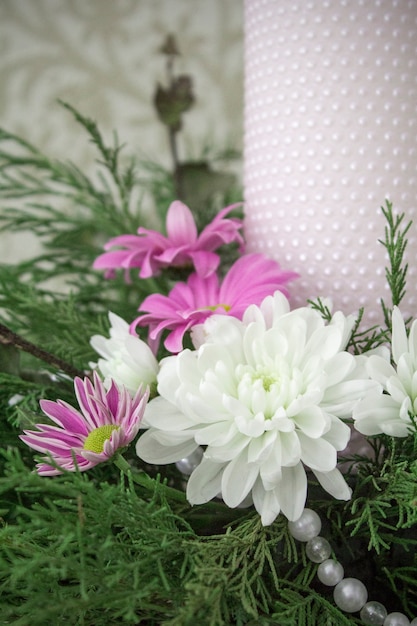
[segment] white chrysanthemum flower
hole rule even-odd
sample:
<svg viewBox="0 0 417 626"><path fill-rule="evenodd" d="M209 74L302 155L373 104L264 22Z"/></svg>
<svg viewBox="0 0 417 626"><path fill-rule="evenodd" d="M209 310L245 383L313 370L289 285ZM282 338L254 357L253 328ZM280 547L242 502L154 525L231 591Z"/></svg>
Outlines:
<svg viewBox="0 0 417 626"><path fill-rule="evenodd" d="M374 355L369 357L367 367L370 377L381 385L379 392L375 390L367 395L355 408L353 415L356 429L364 435L375 435L383 433L396 437L404 437L408 435L413 427L413 419L417 418L417 319L413 322L408 338L402 315L398 307L394 307L392 318L392 360L396 367L391 365L389 352L387 349L385 357Z"/></svg>
<svg viewBox="0 0 417 626"><path fill-rule="evenodd" d="M353 406L374 384L367 377L363 359L344 351L354 321L337 312L328 326L317 311L307 307L290 311L287 299L279 292L263 301L261 307L250 306L242 321L229 316L212 316L205 325L205 341L196 351L186 350L162 361L158 382L159 397L151 401L146 408L144 422L148 429L137 442L138 456L150 463L172 463L189 455L200 445L205 448L203 460L191 474L187 487L187 497L191 504L202 504L219 495L229 507L236 507L249 498L260 514L264 525L270 525L281 510L291 521L299 518L306 502L307 480L304 465L310 468L326 491L340 499L349 499L351 492L337 466L337 452L344 449L349 439L351 429L339 418L350 417Z"/></svg>
<svg viewBox="0 0 417 626"><path fill-rule="evenodd" d="M156 386L156 381L159 365L149 346L143 340L129 333L129 324L114 313L109 312L109 318L111 325L109 339L101 335L96 335L91 338L90 342L94 350L103 358L99 359L97 364L91 364L93 368L98 368L104 378L104 382L107 389L113 379L118 385L124 385L133 396L142 383L148 385L152 388Z"/></svg>

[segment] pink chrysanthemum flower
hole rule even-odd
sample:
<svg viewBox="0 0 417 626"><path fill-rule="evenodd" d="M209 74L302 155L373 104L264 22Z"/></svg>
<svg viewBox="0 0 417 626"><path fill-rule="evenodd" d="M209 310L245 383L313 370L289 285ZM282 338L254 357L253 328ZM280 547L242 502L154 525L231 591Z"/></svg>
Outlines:
<svg viewBox="0 0 417 626"><path fill-rule="evenodd" d="M244 241L240 231L242 227L242 219L224 217L239 205L235 204L221 210L212 221L198 234L196 223L190 209L180 201L174 201L167 210L166 225L167 236L163 236L160 232L139 227L137 235L121 235L110 240L105 246L106 252L98 257L93 264L94 269L105 269L107 278L113 277L116 269L123 269L127 272L133 268L140 268L139 277L146 278L158 274L163 267L181 267L194 266L195 270L199 276L205 277L216 271L220 261L219 257L214 251L224 244L237 242L242 250ZM122 248L114 250L114 246Z"/></svg>
<svg viewBox="0 0 417 626"><path fill-rule="evenodd" d="M282 270L277 263L261 254L248 254L238 259L232 266L220 284L216 273L204 278L193 272L186 282L178 282L168 295L152 294L145 299L138 310L146 312L137 318L131 325L132 333L137 326L149 326L149 344L156 353L162 333L167 330L171 331L166 338L164 345L172 353L181 352L184 334L197 325L201 324L214 313L229 315L241 319L248 306L252 304L260 304L264 298L278 290L288 295L285 284L298 276L295 272Z"/></svg>
<svg viewBox="0 0 417 626"><path fill-rule="evenodd" d="M42 462L37 464L37 470L40 475L56 475L63 472L47 462L52 458L58 467L68 471L85 471L100 463L107 461L120 449L128 445L134 438L138 432L148 398L148 391L139 390L133 399L124 387L118 388L114 381L107 392L97 374L94 372L94 380L75 378L74 383L75 393L81 412L62 400L55 402L44 399L40 403L42 411L58 426L46 424L36 424L37 431L26 430L20 437L31 448L47 455Z"/></svg>

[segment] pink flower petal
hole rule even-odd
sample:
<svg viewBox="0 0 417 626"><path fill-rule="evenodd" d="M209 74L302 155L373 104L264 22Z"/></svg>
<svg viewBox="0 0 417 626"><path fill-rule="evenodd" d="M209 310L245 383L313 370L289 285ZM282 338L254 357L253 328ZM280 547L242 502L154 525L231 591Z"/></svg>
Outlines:
<svg viewBox="0 0 417 626"><path fill-rule="evenodd" d="M180 201L174 201L170 206L167 213L166 222L166 226L168 237L174 245L179 246L185 243L189 245L193 244L197 239L197 229L194 218L189 208L185 204Z"/></svg>
<svg viewBox="0 0 417 626"><path fill-rule="evenodd" d="M84 435L88 435L88 430L81 414L68 404L61 401L55 402L48 400L41 400L40 405L43 412L52 420L62 428L68 430Z"/></svg>
<svg viewBox="0 0 417 626"><path fill-rule="evenodd" d="M286 292L286 283L297 276L294 272L282 271L277 263L261 254L247 254L234 263L220 286L217 275L213 273L204 278L196 273L191 274L186 283L178 282L167 296L153 294L145 299L138 310L145 312L132 323L131 329L132 333L137 326L148 326L150 339L153 343L153 349L157 349L162 334L166 329L171 331L164 344L167 349L175 353L181 351L184 334L194 326L202 323L213 313L227 314L241 319L246 309L252 304L259 305L266 296L273 294L277 290Z"/></svg>
<svg viewBox="0 0 417 626"><path fill-rule="evenodd" d="M220 211L210 224L198 235L194 218L189 208L180 201L173 201L168 210L166 220L167 237L156 231L150 230L142 227L138 228L138 235L131 235L127 234L112 238L105 246L106 252L98 257L93 264L93 268L105 270L106 277L113 277L115 269L125 269L140 268L139 277L146 278L158 274L163 268L171 266L180 267L186 267L194 265L197 274L205 277L216 271L219 263L219 258L215 251L220 245L236 242L243 250L242 221L235 218L230 219L225 217L237 205L233 205Z"/></svg>
<svg viewBox="0 0 417 626"><path fill-rule="evenodd" d="M234 209L242 204L238 203L229 206L221 210L215 217L212 222L205 227L198 238L199 247L209 250L213 250L224 244L228 244L235 241L242 247L245 241L239 231L241 230L243 225L242 220L235 218L224 219L224 217Z"/></svg>
<svg viewBox="0 0 417 626"><path fill-rule="evenodd" d="M212 252L204 251L198 251L190 253L190 258L191 258L197 274L203 278L206 278L214 273L218 268L220 261L220 257L216 254Z"/></svg>
<svg viewBox="0 0 417 626"><path fill-rule="evenodd" d="M61 472L47 463L49 456L62 469L74 472L77 467L81 472L109 458L121 447L127 446L137 434L142 420L149 393L148 388L146 391L138 390L133 400L125 387L118 388L113 380L107 392L95 371L92 382L87 378L74 380L74 389L82 414L61 399L56 402L41 400L41 408L58 426L46 424L36 424L37 430L27 430L19 437L31 448L46 455L44 462L37 465L38 474L47 475L55 475ZM83 449L87 437L97 429L108 424L113 424L118 426L103 443L103 451L99 454Z"/></svg>

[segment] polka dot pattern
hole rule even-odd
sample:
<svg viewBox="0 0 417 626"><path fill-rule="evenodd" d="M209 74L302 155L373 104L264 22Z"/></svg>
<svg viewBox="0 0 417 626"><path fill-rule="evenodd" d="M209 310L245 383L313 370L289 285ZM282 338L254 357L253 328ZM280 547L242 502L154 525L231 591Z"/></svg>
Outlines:
<svg viewBox="0 0 417 626"><path fill-rule="evenodd" d="M385 220L380 209L387 199L392 201L396 212L406 212L406 221L415 220L408 236L407 260L409 264L407 294L401 310L417 316L417 0L245 0L245 100L244 175L246 212L245 227L249 251L262 251L279 261L283 267L294 269L302 275L292 287L292 303L296 306L304 305L308 298L331 296L335 307L348 313L365 306L365 323L372 324L382 321L379 303L381 297L391 303L385 279L386 252L378 240L384 237Z"/></svg>

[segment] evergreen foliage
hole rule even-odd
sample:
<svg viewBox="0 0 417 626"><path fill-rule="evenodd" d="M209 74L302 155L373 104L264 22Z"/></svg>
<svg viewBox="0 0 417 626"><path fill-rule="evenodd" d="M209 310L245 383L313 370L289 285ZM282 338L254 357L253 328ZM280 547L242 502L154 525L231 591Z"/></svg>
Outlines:
<svg viewBox="0 0 417 626"><path fill-rule="evenodd" d="M166 292L173 283L168 275L140 282L132 275L132 285L126 285L121 275L110 282L90 268L108 237L135 231L146 220L140 209L143 194L152 193L161 221L175 190L173 175L150 163L141 168L132 160L123 161L120 145L106 146L95 123L64 104L86 130L99 155L98 172L94 180L69 163L49 159L30 144L5 131L0 131L0 228L17 233L28 230L37 235L45 248L33 259L13 265L0 265L0 322L43 351L40 355L2 337L0 345L0 417L1 421L0 500L0 623L18 626L109 626L120 624L155 626L350 626L361 623L356 617L341 612L333 603L331 591L316 580L316 566L306 559L304 546L292 540L282 515L269 527L262 527L258 515L250 510L229 510L220 502L191 508L184 499L181 474L174 468L157 468L157 473L130 457L128 466L102 465L87 473L67 473L51 479L36 475L32 454L17 438L22 429L40 421L39 400L45 398L74 401L71 378L53 364L52 354L82 372L97 356L88 343L92 334L107 334L109 309L127 319L133 319L139 302L152 291ZM417 438L398 440L386 436L373 438L374 458L349 458L351 467L347 479L353 490L352 501L343 503L325 497L312 480L308 491L324 523L324 533L348 574L363 579L373 599L384 601L391 609L417 615L417 572L415 527L417 520ZM391 260L387 275L395 305L401 301L405 288L406 268L403 263L407 229L388 203L383 210L388 223L384 244ZM386 329L361 333L356 326L350 348L359 353L384 343L391 336L389 310L385 303ZM329 320L332 316L324 302L311 303ZM220 191L216 188L210 211L214 210ZM234 200L233 195L221 198L224 205ZM196 206L201 221L204 206Z"/></svg>

